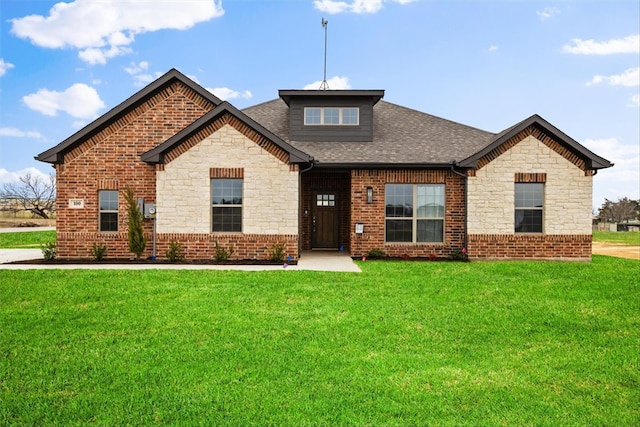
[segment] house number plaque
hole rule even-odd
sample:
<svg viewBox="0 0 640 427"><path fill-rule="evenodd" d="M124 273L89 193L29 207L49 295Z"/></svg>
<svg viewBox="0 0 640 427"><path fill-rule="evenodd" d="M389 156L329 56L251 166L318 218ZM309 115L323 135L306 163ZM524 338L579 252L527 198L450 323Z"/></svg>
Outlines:
<svg viewBox="0 0 640 427"><path fill-rule="evenodd" d="M82 199L69 199L69 208L74 209L83 209L84 207L84 200Z"/></svg>

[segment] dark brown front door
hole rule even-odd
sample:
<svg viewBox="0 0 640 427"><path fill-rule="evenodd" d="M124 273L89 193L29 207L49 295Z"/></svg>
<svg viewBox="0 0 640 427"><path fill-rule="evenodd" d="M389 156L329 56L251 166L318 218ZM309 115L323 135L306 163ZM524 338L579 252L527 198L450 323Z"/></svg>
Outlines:
<svg viewBox="0 0 640 427"><path fill-rule="evenodd" d="M312 247L315 248L337 249L339 245L339 221L337 195L335 192L315 192L313 198L313 209L312 234Z"/></svg>

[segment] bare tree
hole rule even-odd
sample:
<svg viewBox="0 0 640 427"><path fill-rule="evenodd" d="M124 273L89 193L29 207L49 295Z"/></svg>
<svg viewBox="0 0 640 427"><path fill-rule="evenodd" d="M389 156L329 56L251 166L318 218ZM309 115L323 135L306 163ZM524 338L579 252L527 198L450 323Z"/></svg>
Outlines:
<svg viewBox="0 0 640 427"><path fill-rule="evenodd" d="M20 177L18 183L14 183L4 184L0 193L0 197L14 200L23 210L28 211L42 218L48 219L55 210L56 204L56 184L55 175L50 174L47 179L35 174L27 173Z"/></svg>
<svg viewBox="0 0 640 427"><path fill-rule="evenodd" d="M598 216L600 220L616 223L621 223L626 221L638 219L640 214L640 205L638 201L629 199L624 197L615 202L605 199L605 201L599 210Z"/></svg>

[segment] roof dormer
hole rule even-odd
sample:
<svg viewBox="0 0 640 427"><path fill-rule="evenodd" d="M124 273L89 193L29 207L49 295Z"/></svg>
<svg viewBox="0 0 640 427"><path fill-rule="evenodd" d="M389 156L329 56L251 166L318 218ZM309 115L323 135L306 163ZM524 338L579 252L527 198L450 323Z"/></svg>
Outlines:
<svg viewBox="0 0 640 427"><path fill-rule="evenodd" d="M289 125L290 133L289 137L290 141L362 142L371 141L373 137L373 107L384 95L384 90L280 90L279 95L289 108Z"/></svg>

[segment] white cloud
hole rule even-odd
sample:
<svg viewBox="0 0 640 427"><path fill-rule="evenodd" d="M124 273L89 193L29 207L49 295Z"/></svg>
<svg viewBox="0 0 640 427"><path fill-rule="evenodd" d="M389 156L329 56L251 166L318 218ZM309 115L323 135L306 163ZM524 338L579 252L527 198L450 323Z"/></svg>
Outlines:
<svg viewBox="0 0 640 427"><path fill-rule="evenodd" d="M499 47L497 45L493 45L488 48L488 52L494 52L498 51Z"/></svg>
<svg viewBox="0 0 640 427"><path fill-rule="evenodd" d="M616 138L607 138L603 139L587 139L582 143L585 147L610 161L616 165L612 168L601 170L594 179L594 196L603 200L606 196L608 199L626 196L637 200L640 189L637 184L640 182L640 145L636 144L623 144Z"/></svg>
<svg viewBox="0 0 640 427"><path fill-rule="evenodd" d="M597 75L592 78L593 79L585 84L589 86L602 83L606 83L612 86L624 86L629 87L640 86L640 67L636 68L632 68L628 69L621 74L617 75L607 76Z"/></svg>
<svg viewBox="0 0 640 427"><path fill-rule="evenodd" d="M331 14L336 14L345 12L349 12L358 14L375 13L381 10L384 3L392 2L404 5L418 0L351 0L350 2L346 1L330 0L314 0L314 6L317 10Z"/></svg>
<svg viewBox="0 0 640 427"><path fill-rule="evenodd" d="M16 128L10 127L0 127L0 136L23 138L44 139L43 135L36 131L24 131Z"/></svg>
<svg viewBox="0 0 640 427"><path fill-rule="evenodd" d="M327 81L330 90L338 90L351 89L351 87L347 77L343 77L335 76ZM322 81L316 81L303 87L304 90L318 90L322 84Z"/></svg>
<svg viewBox="0 0 640 427"><path fill-rule="evenodd" d="M34 177L39 177L44 180L48 182L49 176L38 169L33 167L27 168L15 171L10 171L4 168L0 168L0 184L4 184L15 183L19 182L19 178L29 173Z"/></svg>
<svg viewBox="0 0 640 427"><path fill-rule="evenodd" d="M214 94L217 97L224 101L224 100L237 99L237 98L248 99L252 98L252 93L248 90L241 92L236 91L225 87L218 88L205 88L210 92Z"/></svg>
<svg viewBox="0 0 640 427"><path fill-rule="evenodd" d="M3 58L0 58L0 76L3 76L9 69L14 68L14 64L6 62L5 62Z"/></svg>
<svg viewBox="0 0 640 427"><path fill-rule="evenodd" d="M628 105L631 107L640 107L640 95L638 94L634 94L631 99L631 103Z"/></svg>
<svg viewBox="0 0 640 427"><path fill-rule="evenodd" d="M95 117L100 109L105 107L105 105L94 88L81 83L76 83L62 92L40 89L35 93L27 95L22 98L23 102L31 109L49 116L55 116L58 111L63 111L75 118L88 119Z"/></svg>
<svg viewBox="0 0 640 427"><path fill-rule="evenodd" d="M108 59L131 52L130 46L134 41L136 35L165 29L186 30L197 24L223 15L222 0L175 1L158 1L154 2L131 0L77 0L69 3L59 2L50 9L48 16L31 15L11 20L11 32L18 37L30 40L33 45L48 48L78 48L80 59L90 64L104 64Z"/></svg>
<svg viewBox="0 0 640 427"><path fill-rule="evenodd" d="M640 34L632 35L619 39L615 39L599 42L592 40L573 39L570 44L563 46L561 51L565 53L587 55L606 55L613 54L636 53L640 53Z"/></svg>
<svg viewBox="0 0 640 427"><path fill-rule="evenodd" d="M542 20L546 20L551 18L559 14L560 14L560 10L558 8L554 7L546 7L542 10L536 11L537 16Z"/></svg>
<svg viewBox="0 0 640 427"><path fill-rule="evenodd" d="M151 82L155 80L163 74L162 72L148 72L149 66L149 61L142 61L137 64L135 62L131 62L129 67L124 67L124 70L133 77L134 81L134 86L144 86Z"/></svg>

